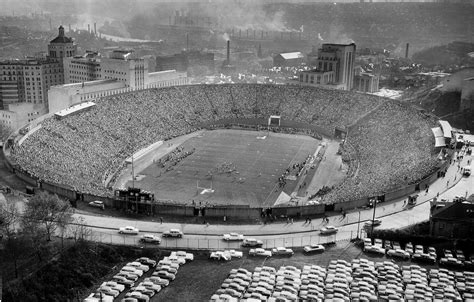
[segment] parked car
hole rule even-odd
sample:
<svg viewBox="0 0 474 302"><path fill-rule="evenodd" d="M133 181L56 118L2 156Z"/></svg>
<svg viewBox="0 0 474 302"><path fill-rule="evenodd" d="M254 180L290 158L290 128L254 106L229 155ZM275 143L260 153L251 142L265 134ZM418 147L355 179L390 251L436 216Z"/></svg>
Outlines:
<svg viewBox="0 0 474 302"><path fill-rule="evenodd" d="M320 234L323 235L327 235L334 234L338 232L338 228L337 228L333 226L325 226L327 227L323 227L320 231Z"/></svg>
<svg viewBox="0 0 474 302"><path fill-rule="evenodd" d="M150 267L155 267L157 263L156 261L151 259L147 257L141 257L137 259L136 258L135 262L138 262L142 264L147 265Z"/></svg>
<svg viewBox="0 0 474 302"><path fill-rule="evenodd" d="M105 206L103 202L101 201L92 201L87 204L92 207L96 207L102 209L102 210L105 209Z"/></svg>
<svg viewBox="0 0 474 302"><path fill-rule="evenodd" d="M263 242L260 240L259 240L252 238L245 238L242 243L242 246L245 247L259 247L263 246Z"/></svg>
<svg viewBox="0 0 474 302"><path fill-rule="evenodd" d="M150 234L144 234L146 235L142 235L139 241L142 243L160 244L161 242L161 238L157 236Z"/></svg>
<svg viewBox="0 0 474 302"><path fill-rule="evenodd" d="M127 227L123 227L119 228L119 233L122 234L132 234L137 235L139 232L140 231L136 228L132 226L125 226Z"/></svg>
<svg viewBox="0 0 474 302"><path fill-rule="evenodd" d="M175 274L169 273L168 271L162 270L158 270L160 271L156 272L158 277L166 279L172 281L176 278Z"/></svg>
<svg viewBox="0 0 474 302"><path fill-rule="evenodd" d="M229 250L225 252L229 252L232 258L242 258L243 256L243 252L241 251L233 250Z"/></svg>
<svg viewBox="0 0 474 302"><path fill-rule="evenodd" d="M135 282L126 278L123 276L119 275L115 275L114 277L113 275L112 281L114 281L125 286L129 288L134 286L135 284Z"/></svg>
<svg viewBox="0 0 474 302"><path fill-rule="evenodd" d="M243 234L234 233L230 233L228 234L224 234L223 236L223 240L228 241L243 241L245 239Z"/></svg>
<svg viewBox="0 0 474 302"><path fill-rule="evenodd" d="M111 296L115 298L116 297L121 293L118 290L111 288L107 286L102 286L98 288L97 292L103 293L103 294Z"/></svg>
<svg viewBox="0 0 474 302"><path fill-rule="evenodd" d="M270 257L272 256L272 252L270 250L266 250L262 248L256 248L254 249L250 249L249 254L251 256L259 256Z"/></svg>
<svg viewBox="0 0 474 302"><path fill-rule="evenodd" d="M429 263L434 264L436 261L436 257L432 256L432 255L425 253L416 253L418 254L413 254L412 259L414 261Z"/></svg>
<svg viewBox="0 0 474 302"><path fill-rule="evenodd" d="M85 300L84 298L84 302L98 302L100 301L105 302L112 302L114 301L114 297L109 295L98 292L94 292L96 293L91 293Z"/></svg>
<svg viewBox="0 0 474 302"><path fill-rule="evenodd" d="M181 230L177 229L170 229L170 230L163 232L162 236L165 237L171 237L182 238L183 236L183 232Z"/></svg>
<svg viewBox="0 0 474 302"><path fill-rule="evenodd" d="M325 251L325 247L323 245L317 244L312 244L314 245L309 245L304 247L303 251L306 253L316 253L323 252Z"/></svg>
<svg viewBox="0 0 474 302"><path fill-rule="evenodd" d="M461 267L463 266L463 262L453 257L444 257L440 259L440 265L450 266Z"/></svg>
<svg viewBox="0 0 474 302"><path fill-rule="evenodd" d="M170 265L159 265L156 267L156 271L152 274L155 276L158 276L157 272L161 270L163 270L173 274L177 274L178 268L169 266Z"/></svg>
<svg viewBox="0 0 474 302"><path fill-rule="evenodd" d="M119 271L121 272L130 273L136 275L140 277L142 276L144 272L143 271L136 268L136 267L129 266L125 266Z"/></svg>
<svg viewBox="0 0 474 302"><path fill-rule="evenodd" d="M169 280L161 278L157 276L152 276L147 278L146 279L145 277L144 282L152 282L156 284L161 286L162 288L165 287L169 285Z"/></svg>
<svg viewBox="0 0 474 302"><path fill-rule="evenodd" d="M364 252L371 253L379 254L384 255L386 251L384 248L378 245L373 245L369 246L365 246L364 248Z"/></svg>
<svg viewBox="0 0 474 302"><path fill-rule="evenodd" d="M393 257L401 258L406 260L409 259L410 259L410 255L407 251L400 249L391 249L387 251L387 255Z"/></svg>
<svg viewBox="0 0 474 302"><path fill-rule="evenodd" d="M103 282L101 285L101 287L108 287L116 290L120 292L124 291L125 287L123 284L120 284L114 281L106 281L108 282Z"/></svg>
<svg viewBox="0 0 474 302"><path fill-rule="evenodd" d="M125 294L125 298L131 297L137 299L138 301L147 302L149 301L150 297L140 292L134 291L133 291Z"/></svg>
<svg viewBox="0 0 474 302"><path fill-rule="evenodd" d="M146 272L150 269L148 265L144 265L139 262L130 262L125 265L127 266L133 267L144 272Z"/></svg>
<svg viewBox="0 0 474 302"><path fill-rule="evenodd" d="M131 297L128 297L124 298L120 301L123 302L139 302L139 300L135 298Z"/></svg>
<svg viewBox="0 0 474 302"><path fill-rule="evenodd" d="M137 281L140 276L134 273L127 271L121 271L115 276L121 276L127 279L135 282L136 281Z"/></svg>
<svg viewBox="0 0 474 302"><path fill-rule="evenodd" d="M284 247L277 247L272 249L272 255L280 255L291 256L295 253L294 252L292 249Z"/></svg>
<svg viewBox="0 0 474 302"><path fill-rule="evenodd" d="M173 251L170 256L175 256L181 258L185 260L185 262L192 261L194 260L194 255L192 253L188 253L184 251Z"/></svg>
<svg viewBox="0 0 474 302"><path fill-rule="evenodd" d="M232 257L231 256L229 252L225 251L214 251L213 253L212 251L209 257L212 260L219 260L230 261Z"/></svg>
<svg viewBox="0 0 474 302"><path fill-rule="evenodd" d="M154 283L155 282L148 281L144 281L140 283L139 286L144 286L145 288L153 290L157 293L161 291L161 286Z"/></svg>

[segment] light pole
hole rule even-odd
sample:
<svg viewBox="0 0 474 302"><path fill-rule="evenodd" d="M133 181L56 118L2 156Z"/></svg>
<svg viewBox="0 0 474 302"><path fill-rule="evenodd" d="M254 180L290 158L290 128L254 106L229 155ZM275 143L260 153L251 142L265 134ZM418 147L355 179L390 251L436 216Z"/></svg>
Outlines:
<svg viewBox="0 0 474 302"><path fill-rule="evenodd" d="M358 217L357 231L357 235L356 239L359 239L359 232L360 228L359 230L360 224L360 219L361 213L359 210Z"/></svg>
<svg viewBox="0 0 474 302"><path fill-rule="evenodd" d="M132 170L132 189L134 189L134 155L133 151L134 153L134 149L132 146L132 154L131 158Z"/></svg>

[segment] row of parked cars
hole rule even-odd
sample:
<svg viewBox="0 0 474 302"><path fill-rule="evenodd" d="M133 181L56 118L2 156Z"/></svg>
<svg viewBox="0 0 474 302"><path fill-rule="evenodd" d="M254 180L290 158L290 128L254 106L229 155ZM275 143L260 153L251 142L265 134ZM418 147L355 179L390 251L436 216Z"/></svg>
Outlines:
<svg viewBox="0 0 474 302"><path fill-rule="evenodd" d="M258 247L249 250L249 256L256 257L286 256L291 257L294 253L293 249L285 247L278 247L271 249L265 249ZM223 251L217 251L211 252L209 258L212 260L218 260L229 261L233 258L242 258L244 252L233 250L225 250ZM305 254L320 253L325 252L325 247L322 245L316 244L304 246L303 251Z"/></svg>
<svg viewBox="0 0 474 302"><path fill-rule="evenodd" d="M406 244L404 249L401 248L400 243L393 241L378 239L374 239L374 243L370 238L364 238L364 251L368 253L374 253L402 259L407 260L411 258L414 261L422 263L435 264L439 258L440 265L451 266L460 268L464 267L469 268L474 266L470 259L464 255L463 251L459 250L453 251L446 249L437 252L436 248L430 246L426 247L419 245L413 245L410 241Z"/></svg>
<svg viewBox="0 0 474 302"><path fill-rule="evenodd" d="M453 272L444 268L428 270L417 265L411 265L399 266L393 261L376 262L365 259L354 259L350 262L340 259L331 261L327 268L316 265L304 265L302 270L293 266L283 266L278 269L268 266L259 266L252 272L243 268L233 269L217 291L210 298L210 302L225 301L244 301L248 302L265 301L380 301L474 301L474 272L464 271Z"/></svg>
<svg viewBox="0 0 474 302"><path fill-rule="evenodd" d="M181 251L173 251L169 256L165 257L157 263L156 261L146 257L142 257L128 263L120 269L119 273L113 276L109 281L103 282L97 290L84 300L84 302L112 301L119 296L122 292L126 291L125 297L120 301L125 302L148 302L154 295L158 293L172 281L176 278L176 275L180 266L190 261L194 261L194 254ZM150 270L154 271L150 274Z"/></svg>

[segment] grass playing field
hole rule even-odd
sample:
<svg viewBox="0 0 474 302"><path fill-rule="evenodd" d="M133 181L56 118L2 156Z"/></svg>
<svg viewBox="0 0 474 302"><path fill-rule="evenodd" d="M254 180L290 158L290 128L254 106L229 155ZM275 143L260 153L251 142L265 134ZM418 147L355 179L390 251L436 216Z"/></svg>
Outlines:
<svg viewBox="0 0 474 302"><path fill-rule="evenodd" d="M307 136L280 134L261 132L237 130L214 130L205 132L200 136L191 138L182 144L183 151L177 155L193 150L192 154L173 165L168 161L163 166L157 161L142 171L135 182L135 186L145 190L155 192L155 197L160 200L173 200L183 202L189 202L217 204L234 204L256 206L272 206L282 190L278 186L278 179L288 166L304 161L308 155L314 153L320 141ZM289 196L294 191L297 181L289 180L283 189ZM213 192L202 193L206 189L212 188Z"/></svg>

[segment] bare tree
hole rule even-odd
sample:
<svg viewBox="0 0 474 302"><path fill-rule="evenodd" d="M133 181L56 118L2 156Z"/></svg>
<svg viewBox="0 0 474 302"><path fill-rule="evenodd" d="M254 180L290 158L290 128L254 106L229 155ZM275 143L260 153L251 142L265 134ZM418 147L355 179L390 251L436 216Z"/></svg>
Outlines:
<svg viewBox="0 0 474 302"><path fill-rule="evenodd" d="M72 217L72 209L69 203L59 198L57 195L46 192L40 192L31 198L26 205L24 214L22 218L22 222L25 230L31 233L35 232L38 233L44 232L46 236L47 241L51 241L51 237L59 227L63 227L71 221Z"/></svg>
<svg viewBox="0 0 474 302"><path fill-rule="evenodd" d="M6 206L2 207L0 207L0 235L5 237L6 235L7 239L12 238L15 234L15 232L17 225L19 215L18 214L18 210L15 204L7 204Z"/></svg>
<svg viewBox="0 0 474 302"><path fill-rule="evenodd" d="M80 216L73 218L73 219L69 225L69 230L70 230L72 234L71 234L75 241L76 242L79 240L85 240L86 238L91 236L92 232L91 228L90 228L86 225L85 220L82 216Z"/></svg>

